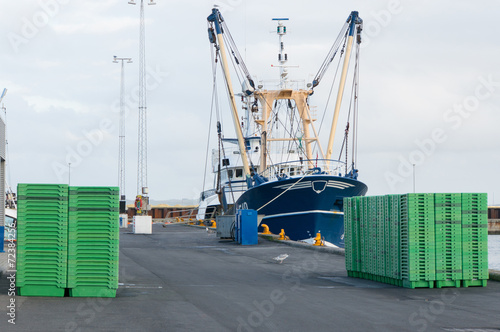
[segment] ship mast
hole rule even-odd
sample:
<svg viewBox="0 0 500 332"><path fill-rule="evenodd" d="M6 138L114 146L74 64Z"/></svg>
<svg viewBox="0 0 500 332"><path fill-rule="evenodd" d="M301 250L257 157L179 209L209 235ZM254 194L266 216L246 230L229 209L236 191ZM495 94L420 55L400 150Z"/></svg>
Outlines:
<svg viewBox="0 0 500 332"><path fill-rule="evenodd" d="M317 141L323 157L323 152L319 143L319 139L313 124L314 121L311 116L307 100L312 91L308 89L306 90L297 90L289 88L288 72L288 68L297 66L287 65L288 59L283 40L286 33L286 27L283 22L290 20L287 18L273 18L272 21L278 21L278 25L276 31L279 37L279 49L278 58L280 64L272 67L280 67L280 85L278 90L264 90L260 89L255 92L255 97L259 99L262 109L261 118L255 121L261 128L261 147L260 172L263 172L267 167L267 157L269 152L267 148L268 143L280 141L293 141L297 139L292 137L280 138L270 137L270 133L268 123L270 117L273 112L272 106L275 101L284 99L289 100L294 100L298 114L301 118L303 133L302 141L304 142L304 150L307 161L310 167L313 167L312 160L312 143ZM312 128L314 136L310 134Z"/></svg>

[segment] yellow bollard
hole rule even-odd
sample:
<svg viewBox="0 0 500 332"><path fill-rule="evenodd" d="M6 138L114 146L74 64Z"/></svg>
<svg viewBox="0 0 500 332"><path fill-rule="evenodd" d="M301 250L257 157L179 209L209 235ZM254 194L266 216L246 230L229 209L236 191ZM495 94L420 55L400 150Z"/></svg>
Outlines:
<svg viewBox="0 0 500 332"><path fill-rule="evenodd" d="M272 234L269 230L269 226L265 224L261 224L262 228L263 226L264 232L263 230L262 234Z"/></svg>
<svg viewBox="0 0 500 332"><path fill-rule="evenodd" d="M279 240L285 240L285 233L284 229L281 229L281 231L279 235Z"/></svg>
<svg viewBox="0 0 500 332"><path fill-rule="evenodd" d="M316 237L314 238L315 242L313 245L316 246L323 246L323 242L321 237L321 233L317 233Z"/></svg>

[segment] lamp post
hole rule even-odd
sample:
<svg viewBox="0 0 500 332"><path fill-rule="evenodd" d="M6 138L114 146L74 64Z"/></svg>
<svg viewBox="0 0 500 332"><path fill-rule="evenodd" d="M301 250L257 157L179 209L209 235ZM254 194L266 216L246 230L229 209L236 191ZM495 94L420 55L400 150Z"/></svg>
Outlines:
<svg viewBox="0 0 500 332"><path fill-rule="evenodd" d="M125 186L125 118L124 95L124 63L132 63L132 58L120 58L114 55L113 59L113 63L117 63L121 62L121 72L120 95L120 113L119 136L118 176L118 185L120 192L120 201L126 201ZM125 203L120 203L120 206L125 205ZM125 211L119 211L122 213Z"/></svg>

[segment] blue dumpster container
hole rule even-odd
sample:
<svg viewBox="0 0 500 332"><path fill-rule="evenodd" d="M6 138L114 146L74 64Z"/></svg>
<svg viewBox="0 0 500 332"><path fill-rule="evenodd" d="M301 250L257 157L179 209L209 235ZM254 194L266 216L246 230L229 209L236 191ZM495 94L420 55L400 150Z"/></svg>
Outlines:
<svg viewBox="0 0 500 332"><path fill-rule="evenodd" d="M258 228L257 221L258 223L257 215L257 211L253 210L238 210L236 215L235 236L237 242L242 245L256 245L258 242Z"/></svg>

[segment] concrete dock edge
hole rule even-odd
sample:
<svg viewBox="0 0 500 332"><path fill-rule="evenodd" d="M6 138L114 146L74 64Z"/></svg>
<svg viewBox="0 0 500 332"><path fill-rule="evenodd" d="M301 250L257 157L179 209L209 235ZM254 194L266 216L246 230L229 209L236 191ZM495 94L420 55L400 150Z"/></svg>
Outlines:
<svg viewBox="0 0 500 332"><path fill-rule="evenodd" d="M270 241L282 243L293 247L297 247L312 250L316 250L321 252L325 252L340 255L345 256L345 250L341 248L330 247L322 246L314 246L310 244L289 240L279 240L279 235L269 234L263 234L259 233L259 237Z"/></svg>

